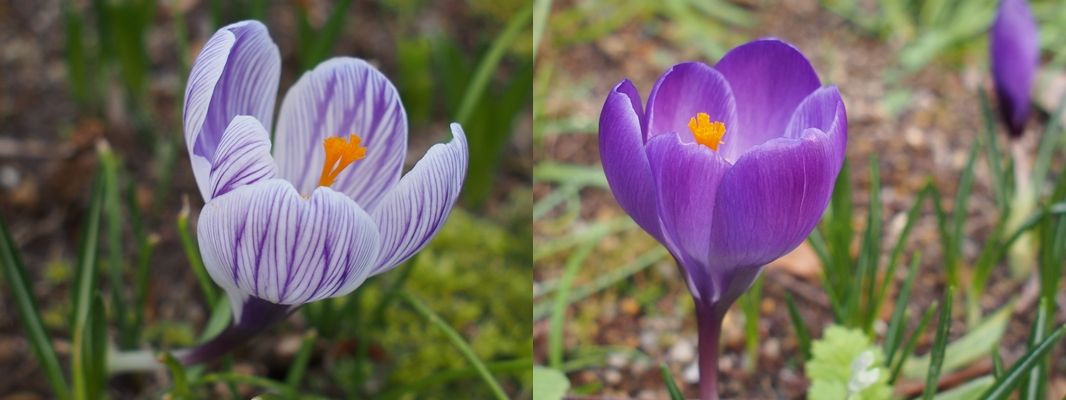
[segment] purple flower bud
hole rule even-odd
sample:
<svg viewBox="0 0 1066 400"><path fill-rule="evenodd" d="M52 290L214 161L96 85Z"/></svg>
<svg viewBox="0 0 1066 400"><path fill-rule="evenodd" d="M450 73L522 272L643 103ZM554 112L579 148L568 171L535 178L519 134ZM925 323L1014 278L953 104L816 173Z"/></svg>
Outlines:
<svg viewBox="0 0 1066 400"><path fill-rule="evenodd" d="M1023 134L1030 110L1030 95L1039 60L1039 40L1036 22L1025 0L1002 0L990 32L990 58L991 70L1002 117L1011 137L1019 137Z"/></svg>

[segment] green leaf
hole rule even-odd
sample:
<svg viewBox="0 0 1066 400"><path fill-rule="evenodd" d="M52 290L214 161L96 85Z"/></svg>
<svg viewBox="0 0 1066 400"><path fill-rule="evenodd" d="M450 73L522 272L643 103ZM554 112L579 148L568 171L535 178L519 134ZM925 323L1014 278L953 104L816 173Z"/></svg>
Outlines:
<svg viewBox="0 0 1066 400"><path fill-rule="evenodd" d="M464 94L455 118L460 124L465 124L471 116L475 107L479 102L506 51L519 36L522 31L532 22L533 6L528 7L522 7L520 11L513 16L505 28L492 44L489 50L482 58Z"/></svg>
<svg viewBox="0 0 1066 400"><path fill-rule="evenodd" d="M69 390L50 338L44 326L32 295L33 291L18 252L2 217L0 217L0 268L14 301L15 307L18 311L20 325L25 329L25 333L33 351L45 374L56 398L66 400L69 396Z"/></svg>
<svg viewBox="0 0 1066 400"><path fill-rule="evenodd" d="M451 327L435 313L422 302L406 291L401 291L398 295L420 315L443 332L464 357L478 372L481 377L488 386L497 399L503 400L507 400L507 396L503 391L499 384L486 367L462 337Z"/></svg>
<svg viewBox="0 0 1066 400"><path fill-rule="evenodd" d="M977 360L986 356L989 350L998 345L1002 338L1010 318L1010 306L1008 305L990 315L964 335L947 346L942 370L946 372L952 372ZM927 376L927 372L929 368L930 356L925 356L906 359L903 369L903 375L912 379L920 379Z"/></svg>
<svg viewBox="0 0 1066 400"><path fill-rule="evenodd" d="M905 326L904 320L912 289L913 281L920 263L921 257L921 253L917 253L913 256L911 264L908 270L908 274L897 296L897 301L894 307L886 332L884 343L884 350L887 354L886 361L887 366L892 365L903 338L903 333ZM887 280L891 275L886 275Z"/></svg>
<svg viewBox="0 0 1066 400"><path fill-rule="evenodd" d="M990 388L981 396L980 400L996 400L1008 398L1013 389L1028 372L1032 368L1047 354L1062 337L1066 332L1066 326L1061 326L1034 348L1029 351L1020 359Z"/></svg>
<svg viewBox="0 0 1066 400"><path fill-rule="evenodd" d="M563 399L570 387L570 382L564 373L555 369L539 366L533 366L533 400L559 400Z"/></svg>
<svg viewBox="0 0 1066 400"><path fill-rule="evenodd" d="M936 400L970 400L976 398L994 384L994 378L987 375L967 382L950 390L938 394L933 398Z"/></svg>
<svg viewBox="0 0 1066 400"><path fill-rule="evenodd" d="M183 248L191 268L196 276L203 294L208 304L216 304L218 297L213 282L208 274L205 267L196 241L192 236L188 227L189 207L187 195L183 199L182 208L177 218L177 224L178 234Z"/></svg>
<svg viewBox="0 0 1066 400"><path fill-rule="evenodd" d="M931 358L926 379L926 384L922 399L931 400L937 391L939 384L939 380L949 337L952 317L952 308L954 292L954 287L949 286L944 295L943 304L941 308L939 321L931 352Z"/></svg>
<svg viewBox="0 0 1066 400"><path fill-rule="evenodd" d="M905 355L912 354L916 346L918 341L932 317L938 306L935 303L925 310L925 312L908 340L904 345L900 354ZM908 358L901 355L900 359L891 370L889 381L890 384L895 382Z"/></svg>
<svg viewBox="0 0 1066 400"><path fill-rule="evenodd" d="M811 360L806 363L804 368L808 377L812 382L807 398L812 400L817 399L886 400L891 398L891 388L888 384L888 371L882 365L882 352L862 330L845 328L837 325L833 325L825 330L823 337L813 343Z"/></svg>
<svg viewBox="0 0 1066 400"><path fill-rule="evenodd" d="M96 293L97 283L97 256L104 190L104 180L98 175L94 182L89 208L86 214L79 246L73 293L73 304L74 314L72 324L71 372L74 386L73 395L75 399L93 399L99 396L92 386L92 373L94 366L90 359L86 358L88 352L84 350L91 338L89 324L92 314L93 297Z"/></svg>
<svg viewBox="0 0 1066 400"><path fill-rule="evenodd" d="M560 368L563 362L563 340L566 308L568 304L569 294L572 283L578 271L597 243L591 242L576 250L568 259L560 282L558 291L554 300L549 325L548 340L549 344L549 365L553 368Z"/></svg>
<svg viewBox="0 0 1066 400"><path fill-rule="evenodd" d="M810 349L811 343L810 334L807 326L797 308L791 293L786 293L785 298L789 314L798 344L798 349L804 360L810 359Z"/></svg>
<svg viewBox="0 0 1066 400"><path fill-rule="evenodd" d="M1047 382L1047 360L1034 365L1029 374L1022 379L1019 398L1026 400L1040 400L1046 398ZM1049 327L1048 317L1051 310L1051 299L1047 297L1041 297L1038 307L1036 318L1033 323L1028 341L1028 349L1033 350L1045 337Z"/></svg>

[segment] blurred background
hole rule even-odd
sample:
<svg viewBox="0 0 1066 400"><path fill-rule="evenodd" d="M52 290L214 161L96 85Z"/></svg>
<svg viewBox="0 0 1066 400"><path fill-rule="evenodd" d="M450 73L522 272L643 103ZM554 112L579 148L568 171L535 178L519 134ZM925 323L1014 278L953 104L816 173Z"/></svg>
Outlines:
<svg viewBox="0 0 1066 400"><path fill-rule="evenodd" d="M196 0L13 0L0 2L0 211L23 262L43 323L63 364L71 356L70 321L75 265L88 253L107 311L109 341L113 349L172 349L197 343L211 315L226 315L220 290L204 275L192 234L202 201L193 180L182 135L181 106L189 65L215 29L240 19L261 19L283 55L279 97L302 73L331 56L360 56L379 68L398 86L410 122L409 168L432 144L451 139L446 124L460 121L469 137L471 155L468 175L458 207L432 244L408 264L371 280L352 295L306 307L235 354L189 382L192 398L244 398L282 388L334 398L482 398L491 392L443 333L395 298L398 287L425 302L468 342L510 397L529 398L531 391L531 323L525 313L531 298L531 111L533 57L531 4L523 0L308 0L291 2ZM55 398L33 354L9 291L0 292L0 399ZM102 391L110 398L154 398L174 390L165 372L111 375ZM93 181L102 181L102 219L92 222ZM97 250L95 255L78 249L87 237ZM294 364L307 368L293 377ZM240 378L251 374L268 381Z"/></svg>
<svg viewBox="0 0 1066 400"><path fill-rule="evenodd" d="M840 87L849 116L848 153L853 210L841 217L856 228L843 239L858 238L869 223L871 173L879 175L877 214L870 221L878 221L884 259L909 218L905 215L929 180L944 194L943 211L922 202L904 243L906 264L918 249L922 254L908 307L908 336L924 311L943 294L946 279L936 214L941 211L964 222L956 242L964 272L982 252L998 218L992 175L983 159L968 168L969 154L986 128L1003 129L982 110L979 91L991 92L986 35L997 5L995 0L652 0L620 2L589 0L535 1L534 40L540 43L534 81L533 195L534 289L534 362L565 373L572 395L592 394L649 399L668 397L660 366L664 362L689 398L697 395L696 332L693 304L681 276L666 250L632 222L614 201L600 167L597 138L599 112L610 89L622 79L631 78L645 101L657 77L673 64L692 59L713 65L729 48L768 35L794 43L810 60L824 83ZM725 320L720 363L720 390L723 398L803 398L810 383L804 376L800 337L790 319L786 296L793 297L798 319L804 321L813 340L835 319L823 282L823 263L809 244L769 265L752 294L740 299ZM1025 352L1036 289L997 267L973 307L985 316L1003 308L994 323L967 325L961 305L953 315L951 340L967 335L976 354L959 355L975 362L956 363L941 373L943 387L951 388L992 371L987 348L997 348L1007 366ZM1038 111L1021 146L1034 154L1047 121L1064 93L1066 50L1066 1L1032 0L1032 8L1040 26L1042 64L1033 99ZM925 371L908 360L894 388L897 397L911 397L922 392ZM1061 345L1051 354L1049 399L1066 396L1066 358ZM868 327L875 338L884 335L897 291L893 289L872 311ZM953 200L966 169L973 170L968 206L957 211ZM918 336L915 354L927 354L933 334ZM1052 171L1061 171L1066 158L1060 148L1051 156ZM908 273L902 265L885 279L895 287ZM857 240L843 247L845 259L860 250ZM1005 135L992 133L992 140L1005 153ZM1066 318L1061 311L1053 318L1061 324ZM1066 301L1059 289L1059 311Z"/></svg>

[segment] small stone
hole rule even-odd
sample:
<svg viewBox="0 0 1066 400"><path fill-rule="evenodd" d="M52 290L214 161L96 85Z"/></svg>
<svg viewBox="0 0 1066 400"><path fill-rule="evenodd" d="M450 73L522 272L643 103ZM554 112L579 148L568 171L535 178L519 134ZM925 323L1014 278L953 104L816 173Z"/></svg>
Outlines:
<svg viewBox="0 0 1066 400"><path fill-rule="evenodd" d="M671 360L676 362L687 363L693 360L695 356L695 346L689 341L685 339L681 339L672 346L669 353Z"/></svg>
<svg viewBox="0 0 1066 400"><path fill-rule="evenodd" d="M775 338L771 338L764 341L763 348L764 355L769 359L777 360L780 355L781 351L781 343L779 339Z"/></svg>
<svg viewBox="0 0 1066 400"><path fill-rule="evenodd" d="M614 369L608 369L604 374L604 380L608 383L613 385L621 382L622 378L622 374L618 370Z"/></svg>
<svg viewBox="0 0 1066 400"><path fill-rule="evenodd" d="M606 361L608 366L615 368L622 368L628 364L628 358L625 354L619 353L613 353L608 356Z"/></svg>
<svg viewBox="0 0 1066 400"><path fill-rule="evenodd" d="M690 384L694 384L699 382L699 370L698 363L694 362L684 368L682 375L682 379L685 383Z"/></svg>
<svg viewBox="0 0 1066 400"><path fill-rule="evenodd" d="M18 170L10 166L3 166L0 170L0 186L6 189L10 189L16 187L20 180L20 176Z"/></svg>

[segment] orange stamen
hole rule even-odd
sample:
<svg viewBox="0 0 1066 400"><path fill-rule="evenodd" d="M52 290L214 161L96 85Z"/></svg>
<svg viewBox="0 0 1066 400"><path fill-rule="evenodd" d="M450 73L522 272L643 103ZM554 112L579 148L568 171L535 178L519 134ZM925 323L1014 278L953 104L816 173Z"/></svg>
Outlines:
<svg viewBox="0 0 1066 400"><path fill-rule="evenodd" d="M319 182L319 186L330 186L342 171L356 161L365 158L366 154L366 147L361 146L361 138L355 134L351 134L347 140L340 137L331 137L327 138L323 141L323 145L325 153L325 160Z"/></svg>
<svg viewBox="0 0 1066 400"><path fill-rule="evenodd" d="M726 125L722 122L710 120L710 116L706 113L700 112L697 116L690 119L688 126L694 137L696 142L706 146L713 150L717 151L720 144L724 143L722 140L726 132Z"/></svg>

